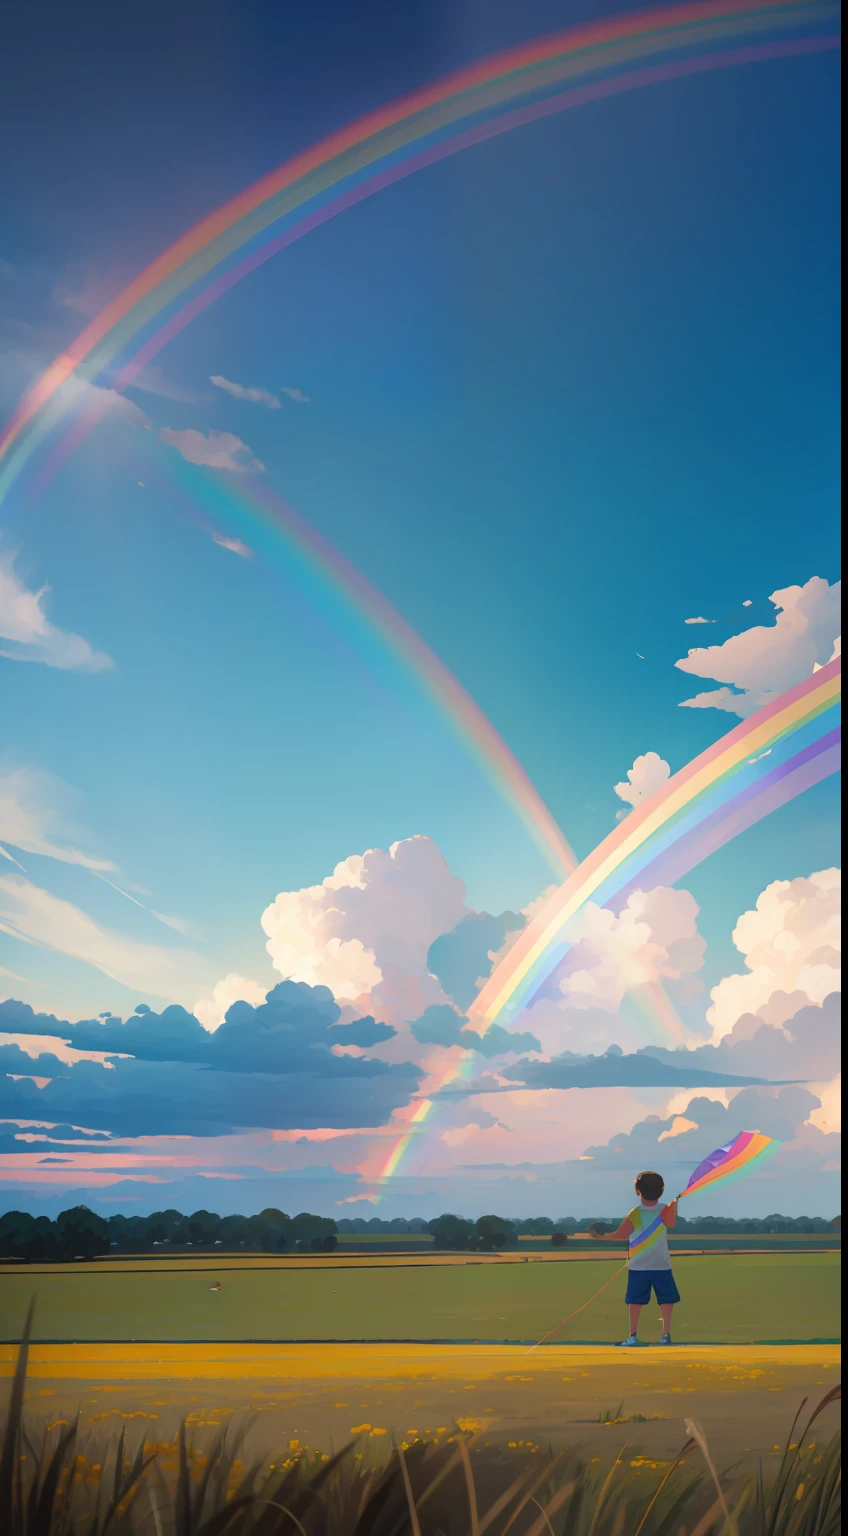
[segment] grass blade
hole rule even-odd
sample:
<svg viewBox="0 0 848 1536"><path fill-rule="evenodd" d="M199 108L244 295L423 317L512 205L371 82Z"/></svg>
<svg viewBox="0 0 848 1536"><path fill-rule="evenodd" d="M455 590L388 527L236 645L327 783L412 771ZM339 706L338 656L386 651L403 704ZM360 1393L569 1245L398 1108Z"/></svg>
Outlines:
<svg viewBox="0 0 848 1536"><path fill-rule="evenodd" d="M29 1305L20 1342L7 1413L7 1417L0 1454L0 1527L12 1532L14 1524L14 1512L15 1474L18 1462L23 1403L30 1341L36 1301L34 1296Z"/></svg>
<svg viewBox="0 0 848 1536"><path fill-rule="evenodd" d="M696 1441L690 1436L673 1461L660 1482L643 1514L634 1536L640 1536L648 1518L662 1493L670 1477L686 1455L695 1447Z"/></svg>
<svg viewBox="0 0 848 1536"><path fill-rule="evenodd" d="M62 1435L52 1455L42 1482L33 1514L32 1532L50 1531L54 1524L55 1506L57 1490L67 1451L76 1439L77 1427L75 1423Z"/></svg>
<svg viewBox="0 0 848 1536"><path fill-rule="evenodd" d="M546 1507L541 1510L541 1514L527 1531L526 1536L543 1536L545 1525L551 1530L550 1516L556 1513L573 1493L575 1485L573 1481L561 1486L553 1495Z"/></svg>
<svg viewBox="0 0 848 1536"><path fill-rule="evenodd" d="M704 1457L712 1477L724 1516L726 1526L734 1536L738 1536L735 1522L732 1517L710 1452L704 1431L701 1425L695 1420L687 1419L684 1426L688 1435L696 1441Z"/></svg>
<svg viewBox="0 0 848 1536"><path fill-rule="evenodd" d="M616 1472L620 1465L625 1451L630 1442L626 1441L620 1451L601 1488L587 1536L594 1536L599 1521L602 1508L606 1497Z"/></svg>
<svg viewBox="0 0 848 1536"><path fill-rule="evenodd" d="M402 1448L398 1447L397 1452L409 1508L411 1532L413 1536L421 1536L421 1529L416 1507L405 1457Z"/></svg>
<svg viewBox="0 0 848 1536"><path fill-rule="evenodd" d="M476 1489L467 1445L464 1436L460 1435L458 1447L462 1462L469 1505L470 1525L470 1536L480 1536Z"/></svg>

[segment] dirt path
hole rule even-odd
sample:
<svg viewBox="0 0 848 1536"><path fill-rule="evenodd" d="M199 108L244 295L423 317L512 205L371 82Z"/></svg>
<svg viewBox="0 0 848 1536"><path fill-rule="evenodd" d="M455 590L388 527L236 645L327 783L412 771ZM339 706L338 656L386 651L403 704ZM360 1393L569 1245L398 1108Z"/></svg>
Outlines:
<svg viewBox="0 0 848 1536"><path fill-rule="evenodd" d="M31 1350L28 1402L54 1422L81 1411L84 1424L94 1429L126 1424L152 1441L170 1440L184 1414L200 1438L234 1415L255 1414L250 1447L277 1451L291 1442L327 1449L359 1435L372 1441L449 1434L458 1423L489 1438L545 1445L581 1441L592 1456L617 1451L626 1440L652 1458L669 1459L682 1444L684 1416L700 1418L717 1453L728 1459L776 1455L803 1396L815 1403L839 1378L839 1350L832 1346L680 1346L670 1352L654 1348L634 1351L588 1346L553 1346L527 1353L523 1347L348 1345L291 1346L277 1345L37 1345ZM622 1419L640 1413L647 1422L599 1423L599 1415L620 1406ZM15 1348L1 1346L0 1377L8 1378L14 1365ZM818 1430L826 1438L836 1426L835 1409L829 1409Z"/></svg>

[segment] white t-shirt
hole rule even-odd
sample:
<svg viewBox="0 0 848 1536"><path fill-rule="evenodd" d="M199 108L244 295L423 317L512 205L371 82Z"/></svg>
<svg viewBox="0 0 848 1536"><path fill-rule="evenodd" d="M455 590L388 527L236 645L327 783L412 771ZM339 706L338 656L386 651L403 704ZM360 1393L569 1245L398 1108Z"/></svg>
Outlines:
<svg viewBox="0 0 848 1536"><path fill-rule="evenodd" d="M628 1218L635 1229L629 1240L629 1253L628 1264L630 1269L648 1271L670 1270L672 1266L669 1253L666 1227L662 1219L663 1204L659 1201L656 1205L648 1206L642 1203L629 1212ZM639 1239L643 1234L648 1234L643 1244Z"/></svg>

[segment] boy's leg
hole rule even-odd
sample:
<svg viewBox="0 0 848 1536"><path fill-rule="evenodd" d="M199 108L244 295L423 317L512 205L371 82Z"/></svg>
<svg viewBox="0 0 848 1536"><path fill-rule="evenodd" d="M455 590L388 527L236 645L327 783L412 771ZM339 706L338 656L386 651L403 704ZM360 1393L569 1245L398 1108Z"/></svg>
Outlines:
<svg viewBox="0 0 848 1536"><path fill-rule="evenodd" d="M629 1314L630 1330L631 1336L637 1336L639 1320L642 1308L641 1304L635 1304L631 1303L628 1308Z"/></svg>
<svg viewBox="0 0 848 1536"><path fill-rule="evenodd" d="M671 1343L671 1323L673 1308L676 1303L680 1301L680 1294L677 1288L672 1271L662 1272L657 1276L653 1287L662 1317L663 1334L660 1343L667 1345Z"/></svg>

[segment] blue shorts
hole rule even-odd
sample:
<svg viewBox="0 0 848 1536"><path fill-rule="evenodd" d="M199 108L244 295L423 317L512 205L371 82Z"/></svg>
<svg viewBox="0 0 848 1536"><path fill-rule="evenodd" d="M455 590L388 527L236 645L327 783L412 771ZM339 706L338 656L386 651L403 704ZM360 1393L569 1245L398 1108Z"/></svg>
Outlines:
<svg viewBox="0 0 848 1536"><path fill-rule="evenodd" d="M626 1304L641 1305L649 1304L652 1288L655 1294L657 1303L661 1305L678 1303L681 1299L671 1269L665 1269L656 1271L630 1269L628 1273L628 1280L625 1300Z"/></svg>

